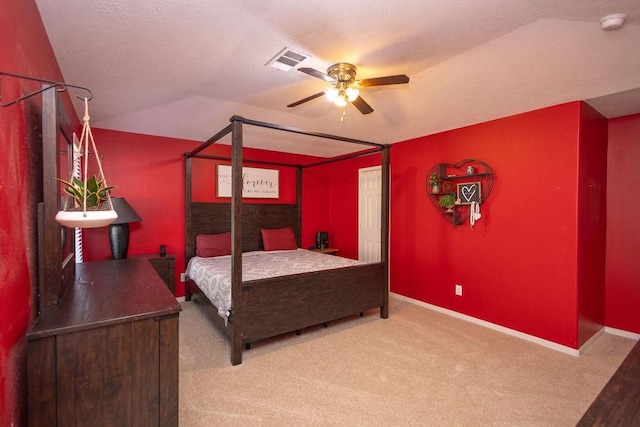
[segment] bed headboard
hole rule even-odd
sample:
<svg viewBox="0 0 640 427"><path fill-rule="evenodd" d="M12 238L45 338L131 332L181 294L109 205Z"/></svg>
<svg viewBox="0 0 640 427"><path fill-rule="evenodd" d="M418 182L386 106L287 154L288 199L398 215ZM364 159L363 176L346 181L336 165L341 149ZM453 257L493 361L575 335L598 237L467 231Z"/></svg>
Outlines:
<svg viewBox="0 0 640 427"><path fill-rule="evenodd" d="M259 250L263 250L260 228L277 228L292 227L299 247L301 243L301 227L298 204L245 204L241 205L243 210L242 237L243 252ZM231 230L231 203L216 203L194 202L191 206L191 217L187 216L186 262L195 255L195 237L199 234L210 234L226 232Z"/></svg>

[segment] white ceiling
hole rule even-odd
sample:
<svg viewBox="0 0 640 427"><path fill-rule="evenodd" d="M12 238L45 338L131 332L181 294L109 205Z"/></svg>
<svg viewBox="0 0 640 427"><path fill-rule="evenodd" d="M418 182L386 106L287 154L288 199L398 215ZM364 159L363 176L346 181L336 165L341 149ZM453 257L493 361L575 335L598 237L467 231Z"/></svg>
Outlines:
<svg viewBox="0 0 640 427"><path fill-rule="evenodd" d="M612 117L640 112L640 0L325 0L316 2L295 0L36 0L66 83L89 87L95 95L89 106L92 127L204 141L228 124L231 115L382 143L392 143L575 100L587 100L605 116ZM358 66L358 79L407 73L410 84L363 88L360 94L376 111L364 116L349 104L344 111L321 97L293 109L286 105L328 88L328 84L296 70L285 72L264 65L284 47L313 56L307 66L323 71L335 62L350 62ZM336 155L361 148L330 141L299 141L291 146L292 134L274 136L266 132L246 133L245 146L318 155ZM599 20L603 15L622 12L630 17L618 31L601 31Z"/></svg>

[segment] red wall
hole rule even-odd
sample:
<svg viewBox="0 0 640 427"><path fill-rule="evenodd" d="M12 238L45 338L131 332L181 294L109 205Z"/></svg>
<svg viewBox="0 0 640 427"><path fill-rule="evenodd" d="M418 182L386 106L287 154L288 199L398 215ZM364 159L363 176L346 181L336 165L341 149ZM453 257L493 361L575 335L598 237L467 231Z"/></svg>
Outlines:
<svg viewBox="0 0 640 427"><path fill-rule="evenodd" d="M591 337L605 325L604 305L605 281L606 225L607 137L607 120L590 106L582 102L581 107L581 119L579 131L578 218L578 347L582 346Z"/></svg>
<svg viewBox="0 0 640 427"><path fill-rule="evenodd" d="M176 292L183 296L182 284L179 280L179 273L184 271L184 162L182 154L196 147L197 143L181 140L97 129L92 130L97 147L102 159L103 169L109 185L118 186L112 192L113 196L125 198L143 220L141 222L129 224L130 234L128 254L159 253L159 244L165 244L167 252L176 256L175 274ZM83 230L84 261L106 260L112 258L108 236L108 227Z"/></svg>
<svg viewBox="0 0 640 427"><path fill-rule="evenodd" d="M391 291L575 348L578 344L577 330L578 210L578 158L581 103L574 102L395 144L391 151ZM425 190L425 176L433 165L442 162L454 163L464 158L476 158L489 164L496 174L492 195L482 207L482 217L472 230L468 223L453 228L430 202ZM454 296L454 284L463 284L463 297Z"/></svg>
<svg viewBox="0 0 640 427"><path fill-rule="evenodd" d="M640 269L638 265L638 247L640 240L640 223L637 216L640 211L640 200L637 196L640 185L640 114L609 120L609 135L607 182L607 197L606 276L605 317L607 326L640 334Z"/></svg>
<svg viewBox="0 0 640 427"><path fill-rule="evenodd" d="M303 177L303 238L302 247L315 246L315 232L320 231L328 231L330 246L339 249L339 255L358 260L358 169L381 164L381 155L378 153L305 169Z"/></svg>
<svg viewBox="0 0 640 427"><path fill-rule="evenodd" d="M25 369L26 347L25 335L34 313L35 301L31 291L37 287L38 278L36 212L38 202L42 200L41 119L41 96L37 95L24 101L5 108L0 108L0 158L2 162L0 169L0 239L0 426L23 425L26 420L25 394L26 386L26 373ZM3 0L0 10L0 70L50 80L61 81L62 77L41 21L39 13L33 0ZM2 76L2 102L5 103L41 87L39 83ZM62 94L67 110L72 111L68 94Z"/></svg>
<svg viewBox="0 0 640 427"><path fill-rule="evenodd" d="M331 218L329 214L330 199L330 167L326 165L304 168L302 178L303 182L302 207L303 212L302 219L302 247L307 248L315 245L315 233L318 231L328 231L331 245L337 235L331 229Z"/></svg>

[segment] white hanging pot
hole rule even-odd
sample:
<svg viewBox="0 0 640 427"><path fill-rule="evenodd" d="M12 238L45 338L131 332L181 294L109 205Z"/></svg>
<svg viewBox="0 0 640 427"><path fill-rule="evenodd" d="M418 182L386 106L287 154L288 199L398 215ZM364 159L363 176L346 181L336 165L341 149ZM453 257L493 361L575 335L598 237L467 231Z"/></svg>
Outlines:
<svg viewBox="0 0 640 427"><path fill-rule="evenodd" d="M94 228L106 226L114 222L117 218L117 213L112 209L107 210L89 210L85 211L81 210L65 210L57 212L55 219L62 225L71 228Z"/></svg>

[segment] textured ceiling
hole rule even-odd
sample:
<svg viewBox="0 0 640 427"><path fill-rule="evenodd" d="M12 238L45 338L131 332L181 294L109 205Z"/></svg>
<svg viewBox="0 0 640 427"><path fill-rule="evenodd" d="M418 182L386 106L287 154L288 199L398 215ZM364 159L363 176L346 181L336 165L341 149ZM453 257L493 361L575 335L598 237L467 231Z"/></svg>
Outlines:
<svg viewBox="0 0 640 427"><path fill-rule="evenodd" d="M364 0L311 2L291 0L101 0L36 0L66 83L89 87L94 94L90 109L93 127L204 141L228 124L231 115L382 143L392 143L570 101L587 100L608 118L640 112L640 0L629 0ZM350 104L343 110L320 98L290 109L286 105L328 88L326 83L295 70L285 72L264 65L285 46L313 56L307 65L323 72L334 62L350 62L358 66L358 79L406 73L411 79L407 85L362 88L361 95L376 111L364 116ZM246 146L326 156L337 155L360 148L336 142L300 140L297 136L247 131ZM607 13L628 13L628 21L619 31L602 31L598 20Z"/></svg>

